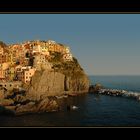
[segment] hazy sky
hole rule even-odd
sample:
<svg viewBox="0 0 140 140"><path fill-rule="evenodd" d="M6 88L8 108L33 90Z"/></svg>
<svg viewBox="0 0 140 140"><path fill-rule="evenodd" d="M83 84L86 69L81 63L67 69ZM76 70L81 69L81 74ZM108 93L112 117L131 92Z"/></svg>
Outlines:
<svg viewBox="0 0 140 140"><path fill-rule="evenodd" d="M60 43L63 43L69 45L73 54L79 61L82 66L85 70L87 74L94 75L118 75L122 74L129 75L140 75L140 14L0 14L0 40L1 40L8 44L13 43L21 42L27 40L33 40L37 39L42 40L46 40L50 39Z"/></svg>

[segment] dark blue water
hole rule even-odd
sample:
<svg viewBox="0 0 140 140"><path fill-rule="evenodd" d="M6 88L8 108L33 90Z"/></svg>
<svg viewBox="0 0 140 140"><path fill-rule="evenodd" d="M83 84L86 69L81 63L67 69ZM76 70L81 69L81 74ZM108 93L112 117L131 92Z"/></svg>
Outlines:
<svg viewBox="0 0 140 140"><path fill-rule="evenodd" d="M78 126L82 127L87 126L140 126L140 102L132 99L121 97L115 97L103 95L99 95L87 94L88 95L84 95L77 97L72 97L65 100L64 103L65 105L68 104L76 105L80 108L79 109L74 111L67 111L65 106L63 110L59 112L29 115L17 116L19 117L1 116L0 119L0 126L30 126L34 127L36 126L43 127L43 126L50 127L55 126L53 127L62 126ZM90 78L92 83L100 83L109 88L122 89L133 91L140 92L140 76L93 76L91 77Z"/></svg>
<svg viewBox="0 0 140 140"><path fill-rule="evenodd" d="M100 83L107 88L123 89L130 91L139 92L140 92L140 76L90 76L90 80L92 84L99 83Z"/></svg>

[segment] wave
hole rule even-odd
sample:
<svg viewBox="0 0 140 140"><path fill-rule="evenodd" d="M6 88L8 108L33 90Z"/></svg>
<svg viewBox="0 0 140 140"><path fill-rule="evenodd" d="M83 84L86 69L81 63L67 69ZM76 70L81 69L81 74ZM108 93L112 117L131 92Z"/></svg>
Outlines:
<svg viewBox="0 0 140 140"><path fill-rule="evenodd" d="M136 92L123 90L111 89L101 89L97 92L100 94L102 94L114 96L119 96L132 98L137 100L140 101L140 92Z"/></svg>
<svg viewBox="0 0 140 140"><path fill-rule="evenodd" d="M129 91L125 93L124 96L128 97L135 98L138 100L140 100L140 93L136 92Z"/></svg>

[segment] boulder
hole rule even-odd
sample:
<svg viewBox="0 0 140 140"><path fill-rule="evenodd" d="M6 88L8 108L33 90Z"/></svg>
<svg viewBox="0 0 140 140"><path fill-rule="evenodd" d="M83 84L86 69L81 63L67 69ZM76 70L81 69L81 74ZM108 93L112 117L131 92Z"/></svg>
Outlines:
<svg viewBox="0 0 140 140"><path fill-rule="evenodd" d="M59 107L56 101L54 100L50 100L47 98L44 99L36 103L34 102L30 102L25 105L22 105L16 106L16 115L26 114L28 113L47 112L58 111Z"/></svg>
<svg viewBox="0 0 140 140"><path fill-rule="evenodd" d="M65 76L62 74L57 72L45 70L43 71L37 71L33 77L31 83L31 85L28 91L27 92L27 97L34 100L40 100L40 97L45 94L45 95L50 96L60 95L64 93L64 80Z"/></svg>
<svg viewBox="0 0 140 140"><path fill-rule="evenodd" d="M55 100L51 100L47 98L46 98L42 100L37 104L37 108L36 106L38 112L48 112L57 111L59 107L59 106Z"/></svg>
<svg viewBox="0 0 140 140"><path fill-rule="evenodd" d="M95 93L99 91L99 90L103 88L103 86L99 83L98 83L94 85L90 85L89 90L90 93L93 93L91 92Z"/></svg>
<svg viewBox="0 0 140 140"><path fill-rule="evenodd" d="M31 102L25 105L20 105L20 106L16 108L16 115L19 115L27 113L32 113L37 112L36 109L35 103L33 102Z"/></svg>
<svg viewBox="0 0 140 140"><path fill-rule="evenodd" d="M0 106L9 106L14 104L14 101L11 99L1 99L0 102Z"/></svg>

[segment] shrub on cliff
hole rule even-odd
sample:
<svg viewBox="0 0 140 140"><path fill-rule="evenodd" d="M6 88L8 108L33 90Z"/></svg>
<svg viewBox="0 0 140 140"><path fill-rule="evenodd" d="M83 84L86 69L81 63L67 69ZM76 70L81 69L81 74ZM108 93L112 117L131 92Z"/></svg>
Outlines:
<svg viewBox="0 0 140 140"><path fill-rule="evenodd" d="M4 42L0 41L0 46L3 47L8 47Z"/></svg>
<svg viewBox="0 0 140 140"><path fill-rule="evenodd" d="M53 63L60 62L61 62L63 57L61 53L57 52L50 52L50 53L52 57L52 58L48 61Z"/></svg>

